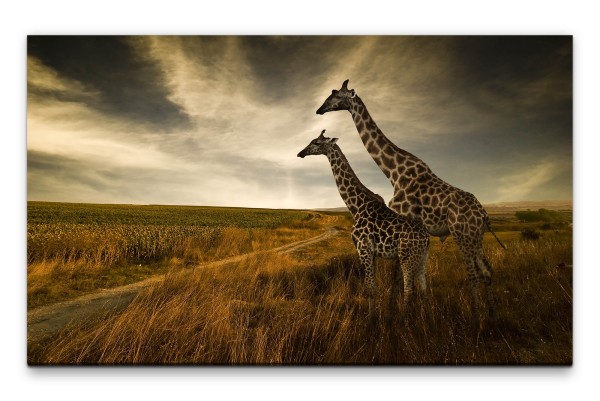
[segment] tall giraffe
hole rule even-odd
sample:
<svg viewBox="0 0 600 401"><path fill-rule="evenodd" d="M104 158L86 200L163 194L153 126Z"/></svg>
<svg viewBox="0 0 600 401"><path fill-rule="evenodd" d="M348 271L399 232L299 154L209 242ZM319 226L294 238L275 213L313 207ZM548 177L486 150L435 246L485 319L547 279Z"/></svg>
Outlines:
<svg viewBox="0 0 600 401"><path fill-rule="evenodd" d="M348 90L346 79L339 90L334 90L316 113L322 115L329 111L346 110L350 112L362 142L370 155L394 187L394 195L389 204L390 208L402 215L414 217L422 221L430 235L439 237L443 241L450 234L455 238L464 259L472 289L471 293L472 323L476 326L480 325L478 307L478 290L480 282L484 283L490 321L495 319L494 299L491 289L492 267L483 253L482 245L484 233L488 228L501 245L505 247L492 230L487 213L474 195L448 184L434 174L425 162L405 150L401 149L389 140L378 127L354 89Z"/></svg>
<svg viewBox="0 0 600 401"><path fill-rule="evenodd" d="M365 187L355 174L348 161L336 143L338 139L324 137L324 129L320 135L309 143L297 156L303 158L308 155L327 155L339 192L353 217L352 238L365 272L365 280L368 292L370 320L372 324L375 318L374 309L375 282L374 277L374 257L392 258L399 261L404 283L404 294L401 312L402 319L412 296L415 279L420 291L426 296L426 265L429 242L429 235L420 221L401 216L387 207L382 198ZM387 320L391 323L398 295L399 279L399 271L396 266L393 271L393 281Z"/></svg>

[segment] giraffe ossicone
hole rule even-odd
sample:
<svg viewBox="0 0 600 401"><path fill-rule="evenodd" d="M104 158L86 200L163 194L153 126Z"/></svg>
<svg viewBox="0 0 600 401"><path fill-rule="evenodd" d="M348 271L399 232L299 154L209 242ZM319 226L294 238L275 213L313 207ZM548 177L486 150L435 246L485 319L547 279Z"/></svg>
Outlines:
<svg viewBox="0 0 600 401"><path fill-rule="evenodd" d="M375 317L374 310L375 282L374 275L375 257L390 258L398 261L402 272L404 293L401 314L402 318L411 300L415 284L426 298L426 265L429 242L429 235L420 221L401 216L387 207L382 198L363 185L354 172L342 151L336 143L339 138L326 138L323 130L319 136L311 141L297 156L303 158L309 155L325 155L328 159L340 194L353 217L352 238L365 272L365 278L369 299L369 314L372 323ZM394 266L392 292L390 299L389 314L393 315L398 297L400 276L398 266Z"/></svg>
<svg viewBox="0 0 600 401"><path fill-rule="evenodd" d="M364 146L380 169L390 181L394 189L394 194L388 205L391 209L404 216L408 216L422 221L430 235L443 239L450 234L455 238L465 262L468 276L472 289L472 298L471 303L473 324L479 325L478 302L478 289L480 283L484 283L490 321L495 318L495 309L491 286L492 268L482 249L484 232L488 229L505 249L505 247L492 230L487 213L475 196L449 184L435 175L424 161L405 150L398 147L383 134L369 113L365 105L354 89L348 89L347 79L339 90L333 90L331 94L315 112L320 115L333 111L345 110L349 111Z"/></svg>

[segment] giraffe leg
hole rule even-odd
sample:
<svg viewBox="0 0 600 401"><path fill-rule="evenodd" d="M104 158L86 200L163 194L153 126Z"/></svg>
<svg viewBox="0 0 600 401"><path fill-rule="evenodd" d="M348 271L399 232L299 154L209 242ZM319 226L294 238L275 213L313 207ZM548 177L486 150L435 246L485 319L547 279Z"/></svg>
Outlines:
<svg viewBox="0 0 600 401"><path fill-rule="evenodd" d="M408 308L411 303L412 299L414 284L414 273L413 264L410 259L403 258L400 262L402 269L404 285L403 300L400 315L400 322L402 322L407 312Z"/></svg>
<svg viewBox="0 0 600 401"><path fill-rule="evenodd" d="M448 227L450 232L456 241L463 258L467 272L467 276L471 286L471 324L473 329L479 329L480 325L480 320L478 307L479 301L479 284L483 271L479 269L476 258L482 246L482 240L483 232L481 229L483 220L479 218L481 224L477 224L478 216L474 215L467 200L462 193L457 193L453 203L448 208Z"/></svg>
<svg viewBox="0 0 600 401"><path fill-rule="evenodd" d="M429 250L428 248L424 250L421 260L418 260L415 267L415 279L416 285L418 289L423 295L423 296L427 296L427 286L426 282L427 268L427 263Z"/></svg>
<svg viewBox="0 0 600 401"><path fill-rule="evenodd" d="M485 298L485 302L488 308L488 322L494 322L496 317L495 308L495 302L491 286L493 271L492 267L488 260L483 253L483 234L484 230L482 225L479 229L475 229L471 234L472 240L472 249L475 255L475 263L478 273L479 282L483 284Z"/></svg>
<svg viewBox="0 0 600 401"><path fill-rule="evenodd" d="M471 325L473 329L479 329L480 325L479 306L478 308L479 300L479 277L478 279L474 261L469 261L471 262L467 262L468 278L471 285Z"/></svg>
<svg viewBox="0 0 600 401"><path fill-rule="evenodd" d="M400 286L400 281L402 278L401 269L400 265L399 260L395 260L392 272L392 289L390 297L388 310L386 314L386 323L389 327L393 322L398 303L399 292Z"/></svg>
<svg viewBox="0 0 600 401"><path fill-rule="evenodd" d="M433 328L433 309L427 289L427 280L426 282L427 273L428 247L424 250L422 260L416 265L415 282L416 286L421 296L424 316L424 320L426 320L428 325L430 329Z"/></svg>
<svg viewBox="0 0 600 401"><path fill-rule="evenodd" d="M471 287L471 324L474 329L478 329L480 325L479 308L478 306L479 302L479 294L480 272L476 264L476 260L473 248L470 244L469 241L460 236L454 236L457 242L465 263L467 272L467 276Z"/></svg>
<svg viewBox="0 0 600 401"><path fill-rule="evenodd" d="M483 277L486 298L488 309L488 321L493 324L496 320L495 301L491 287L492 282L492 278L493 272L492 267L489 261L481 251L481 255L478 259L478 263L480 266L480 270L488 272Z"/></svg>
<svg viewBox="0 0 600 401"><path fill-rule="evenodd" d="M359 258L363 267L365 271L365 283L367 290L369 309L369 324L374 325L376 320L374 300L375 294L374 262L374 253L372 247L367 245L363 245L358 247Z"/></svg>

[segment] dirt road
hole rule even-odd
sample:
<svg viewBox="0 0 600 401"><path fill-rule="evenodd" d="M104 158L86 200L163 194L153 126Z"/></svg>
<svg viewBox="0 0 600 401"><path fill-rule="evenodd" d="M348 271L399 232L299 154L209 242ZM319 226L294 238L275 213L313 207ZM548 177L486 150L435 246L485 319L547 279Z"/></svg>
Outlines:
<svg viewBox="0 0 600 401"><path fill-rule="evenodd" d="M28 312L27 319L28 342L41 340L46 337L56 333L70 323L80 322L96 313L124 308L132 301L139 291L163 280L165 275L151 277L145 280L124 286L99 291L70 300L34 309ZM252 256L267 253L275 253L287 254L325 240L337 234L338 230L330 227L326 232L308 239L287 244L270 250L253 252L199 265L198 268L207 268L224 267L228 265L237 263Z"/></svg>

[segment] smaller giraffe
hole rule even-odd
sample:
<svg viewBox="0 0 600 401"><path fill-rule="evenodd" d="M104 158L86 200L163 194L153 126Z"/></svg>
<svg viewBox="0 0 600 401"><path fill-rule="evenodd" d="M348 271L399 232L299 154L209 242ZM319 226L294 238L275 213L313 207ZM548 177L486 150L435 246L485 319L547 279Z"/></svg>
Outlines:
<svg viewBox="0 0 600 401"><path fill-rule="evenodd" d="M297 156L303 158L308 155L326 155L330 163L339 192L352 215L354 222L351 235L365 273L365 279L369 300L369 316L371 324L375 322L374 306L375 286L374 273L375 257L382 257L399 261L403 275L404 293L401 312L401 321L404 315L411 299L415 282L421 292L426 296L426 265L429 243L429 235L424 225L417 220L401 216L387 207L382 198L365 187L355 174L348 161L336 143L338 139L324 137L324 129L320 135L309 143ZM390 305L387 315L388 324L392 321L397 303L400 277L398 268L394 268Z"/></svg>

